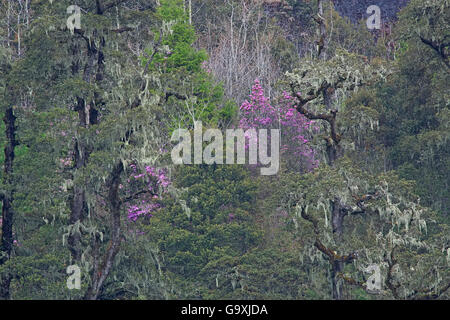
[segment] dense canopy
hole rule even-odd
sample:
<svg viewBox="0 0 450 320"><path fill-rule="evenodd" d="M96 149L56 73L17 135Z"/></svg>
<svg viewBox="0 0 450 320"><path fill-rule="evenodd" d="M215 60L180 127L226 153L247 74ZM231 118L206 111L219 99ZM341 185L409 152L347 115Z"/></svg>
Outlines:
<svg viewBox="0 0 450 320"><path fill-rule="evenodd" d="M0 0L0 149L0 207L0 299L363 299L450 299L450 119L449 0L405 0L391 6L386 0L363 2L353 7L342 1L320 0ZM247 160L174 163L173 147L192 136L196 142L180 149L197 159L245 154ZM379 5L382 22L378 28L367 29L368 5ZM279 161L275 174L263 175L259 169ZM230 132L236 135L236 150L227 143Z"/></svg>

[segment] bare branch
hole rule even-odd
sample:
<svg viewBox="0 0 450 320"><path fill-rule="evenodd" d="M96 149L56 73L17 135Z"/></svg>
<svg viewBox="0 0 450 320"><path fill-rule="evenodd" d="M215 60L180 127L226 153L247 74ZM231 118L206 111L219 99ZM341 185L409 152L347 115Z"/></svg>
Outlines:
<svg viewBox="0 0 450 320"><path fill-rule="evenodd" d="M141 195L145 194L149 194L153 196L157 194L149 190L142 190L138 192L132 195L131 195L120 201L121 204L137 199Z"/></svg>
<svg viewBox="0 0 450 320"><path fill-rule="evenodd" d="M327 256L332 263L336 262L350 263L354 261L357 257L357 253L352 253L348 255L340 255L331 249L325 246L318 237L319 233L318 224L318 220L312 216L306 213L305 209L302 206L301 213L301 217L313 224L315 235L316 233L316 239L314 245L317 249Z"/></svg>
<svg viewBox="0 0 450 320"><path fill-rule="evenodd" d="M434 288L430 289L424 289L416 291L412 294L414 296L413 300L424 300L437 299L447 291L450 289L450 282L449 282L441 288L437 290L434 290Z"/></svg>
<svg viewBox="0 0 450 320"><path fill-rule="evenodd" d="M332 140L337 146L341 140L341 136L337 132L336 122L337 110L330 110L328 114L322 113L314 113L308 110L304 107L308 102L313 100L317 98L326 90L331 87L328 83L324 81L318 91L313 92L309 92L307 96L304 97L296 91L293 84L291 84L291 90L294 95L297 99L299 103L296 108L299 113L300 113L310 120L323 120L328 122L330 126L330 134ZM329 144L332 142L327 140L327 143Z"/></svg>
<svg viewBox="0 0 450 320"><path fill-rule="evenodd" d="M366 287L366 284L360 281L354 279L350 277L349 277L342 273L338 273L337 276L338 277L342 279L346 282L350 284L351 285L358 286L364 288Z"/></svg>
<svg viewBox="0 0 450 320"><path fill-rule="evenodd" d="M85 299L92 300L97 299L104 282L108 276L113 265L114 259L119 250L120 243L121 227L120 223L121 203L118 195L118 191L120 183L120 177L124 169L122 161L121 161L115 165L110 174L109 183L108 197L112 218L112 232L111 239L109 244L102 264L97 267L94 271L92 282L85 295Z"/></svg>
<svg viewBox="0 0 450 320"><path fill-rule="evenodd" d="M390 254L390 259L385 259L385 260L388 264L388 270L386 279L385 283L392 293L395 299L399 299L400 297L398 291L400 284L394 284L393 281L393 271L394 267L397 263L394 253L396 246L394 246Z"/></svg>
<svg viewBox="0 0 450 320"><path fill-rule="evenodd" d="M161 45L162 37L162 30L160 30L158 42L154 45L153 52L151 56L147 62L144 69L144 73L146 73L149 67L153 60L153 59L157 52L158 54L160 43Z"/></svg>
<svg viewBox="0 0 450 320"><path fill-rule="evenodd" d="M447 67L448 68L450 68L450 66L448 48L450 45L450 43L440 43L437 41L433 41L425 38L421 36L419 36L422 42L427 45L438 53Z"/></svg>

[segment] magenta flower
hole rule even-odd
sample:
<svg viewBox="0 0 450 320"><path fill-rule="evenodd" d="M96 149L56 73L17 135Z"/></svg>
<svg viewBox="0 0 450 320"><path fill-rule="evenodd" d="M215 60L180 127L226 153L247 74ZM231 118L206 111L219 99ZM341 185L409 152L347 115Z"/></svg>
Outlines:
<svg viewBox="0 0 450 320"><path fill-rule="evenodd" d="M317 166L318 162L315 158L315 153L308 144L308 130L314 123L298 112L294 103L294 99L288 92L283 92L281 102L278 106L273 106L267 97L264 96L264 91L259 80L255 79L252 91L249 96L249 100L245 100L240 106L241 116L239 127L245 130L255 128L253 129L263 128L268 129L273 128L277 128L281 130L281 136L283 144L282 150L285 154L300 155L298 161L307 171ZM317 131L319 127L313 126L313 130ZM252 140L255 137L247 137Z"/></svg>

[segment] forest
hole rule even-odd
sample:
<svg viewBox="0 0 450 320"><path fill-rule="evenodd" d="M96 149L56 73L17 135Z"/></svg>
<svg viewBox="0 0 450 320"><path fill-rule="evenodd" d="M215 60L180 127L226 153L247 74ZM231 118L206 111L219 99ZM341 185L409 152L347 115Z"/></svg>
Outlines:
<svg viewBox="0 0 450 320"><path fill-rule="evenodd" d="M0 0L0 227L0 300L450 300L450 0Z"/></svg>

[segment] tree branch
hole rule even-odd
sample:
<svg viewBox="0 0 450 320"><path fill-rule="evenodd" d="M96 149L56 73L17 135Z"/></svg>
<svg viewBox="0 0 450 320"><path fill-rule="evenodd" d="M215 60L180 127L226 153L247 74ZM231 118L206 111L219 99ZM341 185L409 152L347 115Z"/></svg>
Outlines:
<svg viewBox="0 0 450 320"><path fill-rule="evenodd" d="M144 73L146 73L150 65L153 60L154 57L159 50L159 47L161 43L162 39L162 30L160 30L159 37L159 38L156 44L154 45L153 52L146 64L144 69ZM167 102L167 99L166 100Z"/></svg>
<svg viewBox="0 0 450 320"><path fill-rule="evenodd" d="M92 282L85 295L85 299L92 300L97 299L104 282L108 276L112 268L115 256L119 252L121 228L120 224L121 202L118 193L120 181L120 177L124 169L122 161L121 161L115 165L110 174L109 183L108 197L112 218L112 232L111 239L102 264L96 269L94 271Z"/></svg>
<svg viewBox="0 0 450 320"><path fill-rule="evenodd" d="M441 43L427 39L419 35L420 38L422 42L437 52L447 67L448 68L450 68L449 55L446 51L445 49L449 47L450 43Z"/></svg>
<svg viewBox="0 0 450 320"><path fill-rule="evenodd" d="M149 190L142 190L138 192L132 195L131 195L120 201L121 204L137 199L140 195L147 194L149 194L153 196L157 194Z"/></svg>
<svg viewBox="0 0 450 320"><path fill-rule="evenodd" d="M330 87L328 83L324 81L319 90L315 92L309 92L306 98L302 97L294 88L293 84L291 84L291 90L297 99L299 103L296 107L297 111L303 115L310 120L323 120L328 122L330 126L330 132L331 138L337 146L341 140L341 136L337 132L336 123L337 109L330 110L328 114L322 113L314 113L308 110L304 107L308 102L318 98L321 93L322 92Z"/></svg>
<svg viewBox="0 0 450 320"><path fill-rule="evenodd" d="M366 287L366 284L364 283L347 276L346 275L342 273L338 273L337 276L338 277L342 279L346 282L352 285L357 286L364 288Z"/></svg>
<svg viewBox="0 0 450 320"><path fill-rule="evenodd" d="M301 217L313 224L314 230L316 237L314 245L315 247L329 258L330 262L336 262L350 263L354 261L357 257L357 253L352 253L348 255L339 255L334 251L324 245L318 237L319 233L318 224L318 220L312 216L306 213L304 207L302 207L301 212Z"/></svg>
<svg viewBox="0 0 450 320"><path fill-rule="evenodd" d="M398 284L393 285L393 278L392 274L394 266L397 264L397 260L395 259L394 252L396 248L396 246L394 246L390 254L390 259L385 259L386 262L387 260L388 266L388 270L386 279L385 283L392 293L395 299L400 299L399 293L398 292L398 288L401 286Z"/></svg>
<svg viewBox="0 0 450 320"><path fill-rule="evenodd" d="M319 235L318 223L317 219L316 219L312 216L306 213L305 209L303 206L301 209L301 217L310 222L313 224L315 234L318 235Z"/></svg>
<svg viewBox="0 0 450 320"><path fill-rule="evenodd" d="M431 289L425 289L417 291L414 291L413 295L415 300L424 300L437 299L443 294L450 289L450 282L449 282L440 289L437 290L437 292L432 292L435 290Z"/></svg>
<svg viewBox="0 0 450 320"><path fill-rule="evenodd" d="M354 210L349 206L347 206L343 205L342 208L346 211L345 214L355 215L362 214L366 213L367 207L366 209L365 202L366 202L373 199L377 199L379 197L379 193L377 192L373 192L375 193L369 193L364 195L360 197L356 196L353 196L354 200L355 199L357 207L361 210Z"/></svg>

